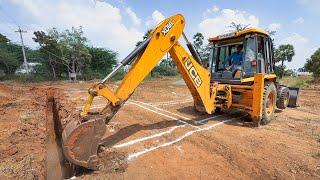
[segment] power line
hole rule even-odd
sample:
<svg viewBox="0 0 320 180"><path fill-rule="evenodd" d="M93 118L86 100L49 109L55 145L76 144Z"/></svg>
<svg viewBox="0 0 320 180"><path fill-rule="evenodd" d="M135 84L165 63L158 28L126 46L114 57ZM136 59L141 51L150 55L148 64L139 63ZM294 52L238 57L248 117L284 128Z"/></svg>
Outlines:
<svg viewBox="0 0 320 180"><path fill-rule="evenodd" d="M6 26L10 28L9 29L13 30L13 32L19 32L20 29L21 31L20 27L16 21L8 15L4 9L4 7L3 9L0 5L0 10L1 10L3 15L6 17L8 17L6 18L11 20L12 21L7 21L6 25L8 25ZM23 47L23 48L24 64L27 65L26 62L25 54L24 49L24 45L21 46ZM12 24L14 24L19 28L18 31L16 31L15 27L12 26ZM22 36L20 32L20 36L21 42L23 44Z"/></svg>
<svg viewBox="0 0 320 180"><path fill-rule="evenodd" d="M11 23L15 24L18 28L18 30L17 31L12 28L12 27L8 25L8 27L14 30L15 32L19 32L21 41L23 54L24 58L24 63L26 67L27 68L28 68L27 65L27 61L25 53L24 45L23 40L22 33L26 33L28 31L23 31L18 24L17 21L16 21L8 15L5 10L4 10L5 9L0 6L0 10L2 10L2 12L7 18L11 20ZM57 55L49 51L44 48L41 50L43 50L59 59L63 60L64 58Z"/></svg>
<svg viewBox="0 0 320 180"><path fill-rule="evenodd" d="M16 30L8 24L8 27L16 32L17 32L21 35L20 36L22 47L23 55L25 68L28 70L28 66L25 52L23 39L22 34L22 33L26 33L27 31L22 30L18 24L17 21L16 21L11 17L9 15L0 5L0 9L4 15L5 16L12 22L9 22L15 24L18 28L18 30ZM59 59L63 60L64 58L57 55L44 48L41 50L43 50Z"/></svg>
<svg viewBox="0 0 320 180"><path fill-rule="evenodd" d="M23 38L22 33L27 33L27 31L22 30L19 25L18 28L19 26L18 30L14 32L18 32L20 35L21 42L23 55L24 61L24 65L27 72L28 72L29 68L28 70L28 66L25 52Z"/></svg>

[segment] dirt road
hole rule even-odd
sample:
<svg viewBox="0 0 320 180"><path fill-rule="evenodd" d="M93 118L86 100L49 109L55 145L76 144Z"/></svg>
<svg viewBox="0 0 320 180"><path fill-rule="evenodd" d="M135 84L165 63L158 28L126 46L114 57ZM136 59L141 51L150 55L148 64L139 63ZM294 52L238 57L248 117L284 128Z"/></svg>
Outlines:
<svg viewBox="0 0 320 180"><path fill-rule="evenodd" d="M320 179L320 90L302 90L300 102L301 107L295 109L277 110L275 119L268 125L257 128L252 128L250 123L245 122L245 115L236 111L232 111L211 115L200 115L194 112L192 98L186 86L175 83L177 79L157 79L144 82L135 92L131 98L108 125L105 144L106 150L100 154L101 160L105 162L105 166L101 171L95 172L85 171L78 169L68 173L68 177L75 175L80 178L89 179L227 179ZM0 178L33 177L42 179L46 177L46 160L48 128L45 121L46 111L46 93L48 88L55 87L55 91L58 95L59 116L63 127L63 120L73 110L80 110L87 95L87 89L92 83L70 83L59 82L52 84L31 85L14 87L9 84L0 84L0 112L1 116L0 125L1 142L0 151ZM94 103L93 110L99 110L105 103L105 99L99 98ZM117 83L109 85L116 88Z"/></svg>

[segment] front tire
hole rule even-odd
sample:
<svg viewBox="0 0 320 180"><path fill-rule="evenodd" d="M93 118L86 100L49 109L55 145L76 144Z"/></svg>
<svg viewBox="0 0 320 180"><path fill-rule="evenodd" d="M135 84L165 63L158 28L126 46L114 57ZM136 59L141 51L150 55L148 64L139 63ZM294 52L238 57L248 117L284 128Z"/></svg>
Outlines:
<svg viewBox="0 0 320 180"><path fill-rule="evenodd" d="M274 115L276 104L277 95L277 91L274 83L272 82L266 82L264 89L263 101L262 106L262 115L261 124L264 125L270 123Z"/></svg>

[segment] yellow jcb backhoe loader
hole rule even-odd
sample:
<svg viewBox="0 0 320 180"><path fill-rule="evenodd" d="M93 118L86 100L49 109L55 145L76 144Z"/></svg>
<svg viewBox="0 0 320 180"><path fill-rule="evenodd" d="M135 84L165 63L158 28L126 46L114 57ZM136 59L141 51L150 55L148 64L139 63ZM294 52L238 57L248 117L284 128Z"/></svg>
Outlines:
<svg viewBox="0 0 320 180"><path fill-rule="evenodd" d="M255 125L266 124L271 121L276 107L283 109L290 105L295 107L299 90L279 85L277 81L277 76L273 73L275 64L272 51L272 42L267 32L259 29L249 29L238 32L226 34L209 39L211 48L211 53L207 67L202 66L201 60L197 52L188 40L183 32L186 22L182 15L178 14L164 20L153 29L149 37L133 51L108 75L100 82L92 86L89 90L89 96L82 111L78 120L74 120L68 123L65 128L62 135L62 141L64 155L68 160L76 165L91 169L97 169L99 165L97 154L98 149L103 143L103 137L106 131L106 125L129 98L136 88L159 62L165 54L169 52L180 73L192 95L194 102L195 110L199 112L211 114L222 109L236 108L247 112ZM104 84L120 69L128 64L132 64L130 69L115 92L112 91ZM101 112L95 113L88 112L95 96L101 96L108 100L108 104ZM237 49L242 50L243 57L241 62L237 64L233 64L229 57ZM185 40L188 48L191 54L178 42L181 34Z"/></svg>

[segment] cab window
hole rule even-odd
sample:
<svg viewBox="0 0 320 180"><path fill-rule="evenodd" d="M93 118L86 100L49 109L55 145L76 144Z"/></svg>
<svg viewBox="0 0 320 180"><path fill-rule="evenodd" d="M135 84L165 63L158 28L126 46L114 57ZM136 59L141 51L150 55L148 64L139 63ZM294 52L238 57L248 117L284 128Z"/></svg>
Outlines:
<svg viewBox="0 0 320 180"><path fill-rule="evenodd" d="M218 71L221 70L222 70L229 64L224 60L227 58L227 54L228 48L227 46L222 46L224 47L219 47L220 51L219 52L219 60Z"/></svg>
<svg viewBox="0 0 320 180"><path fill-rule="evenodd" d="M257 37L258 51L257 58L258 62L257 60L257 66L260 74L261 73L265 73L265 64L266 56L266 52L264 37L260 36Z"/></svg>
<svg viewBox="0 0 320 180"><path fill-rule="evenodd" d="M256 72L257 61L256 60L256 38L254 37L248 37L246 41L245 48L245 59L243 65L243 76L244 78L249 77L253 77Z"/></svg>

